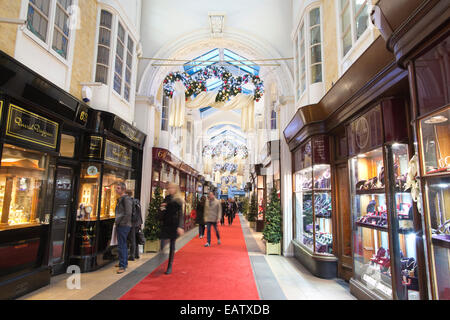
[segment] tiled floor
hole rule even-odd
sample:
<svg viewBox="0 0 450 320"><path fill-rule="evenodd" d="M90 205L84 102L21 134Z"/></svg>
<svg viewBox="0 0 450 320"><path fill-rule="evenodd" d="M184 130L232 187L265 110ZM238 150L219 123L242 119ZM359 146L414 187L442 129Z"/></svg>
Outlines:
<svg viewBox="0 0 450 320"><path fill-rule="evenodd" d="M256 232L252 229L246 229L251 231L248 236L253 237L258 247L260 252L256 252L255 248L248 254L251 256L260 256L264 257L283 292L287 300L353 300L357 299L349 292L348 284L344 281L339 279L321 279L314 276L294 258L271 255L264 255L265 245L262 240L262 232ZM246 221L242 224L249 225Z"/></svg>
<svg viewBox="0 0 450 320"><path fill-rule="evenodd" d="M355 298L350 294L347 283L342 280L336 279L326 280L315 277L294 258L272 255L268 256L264 255L265 245L262 239L262 233L258 233L249 228L246 220L241 217L242 226L254 273L261 299L316 300L330 299L335 300L354 300ZM81 289L68 289L66 284L69 274L64 274L53 277L50 285L22 297L19 299L32 300L86 300L99 297L105 299L115 297L113 288L128 282L132 273L147 273L146 266L156 255L155 253L144 253L139 260L129 262L129 267L126 273L119 275L115 273L116 269L112 263L95 272L81 274ZM187 233L179 245L181 246L197 234L197 230L195 229Z"/></svg>

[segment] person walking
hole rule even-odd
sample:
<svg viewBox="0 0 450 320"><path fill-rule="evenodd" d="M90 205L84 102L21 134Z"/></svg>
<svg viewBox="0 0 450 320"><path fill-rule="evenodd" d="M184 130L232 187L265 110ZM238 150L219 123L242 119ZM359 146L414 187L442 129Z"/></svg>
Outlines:
<svg viewBox="0 0 450 320"><path fill-rule="evenodd" d="M233 212L232 199L229 199L227 204L228 216L227 215L228 219L228 224L229 226L232 225L233 221Z"/></svg>
<svg viewBox="0 0 450 320"><path fill-rule="evenodd" d="M172 274L172 267L174 259L176 239L184 233L184 217L183 213L184 203L184 198L180 190L179 186L171 182L168 187L168 194L165 198L161 206L162 225L161 228L161 249L163 249L168 240L170 243L168 266L165 274Z"/></svg>
<svg viewBox="0 0 450 320"><path fill-rule="evenodd" d="M199 228L199 238L201 239L204 237L205 227L204 213L206 198L205 196L202 196L197 206L196 220L195 220L197 224L198 222Z"/></svg>
<svg viewBox="0 0 450 320"><path fill-rule="evenodd" d="M139 253L139 247L137 244L137 236L140 229L143 223L142 215L141 211L141 207L139 199L133 198L131 191L126 191L127 195L131 198L133 205L131 225L131 228L128 236L128 240L130 244L130 247L128 260L133 261L140 258Z"/></svg>
<svg viewBox="0 0 450 320"><path fill-rule="evenodd" d="M217 239L219 246L221 243L220 236L217 225L222 217L222 206L219 200L215 198L214 192L209 192L208 196L208 200L206 201L205 208L205 221L207 225L207 242L204 247L210 247L211 239L211 226L213 226L216 232Z"/></svg>
<svg viewBox="0 0 450 320"><path fill-rule="evenodd" d="M222 211L222 216L220 220L220 223L223 227L224 223L224 220L225 218L228 214L228 207L227 202L223 199L222 198L220 202Z"/></svg>
<svg viewBox="0 0 450 320"><path fill-rule="evenodd" d="M124 273L128 265L128 255L127 240L132 224L131 218L132 216L132 207L133 205L132 200L126 193L126 186L124 182L119 182L114 189L119 197L115 209L115 220L117 235L118 246L119 262L117 273L119 274Z"/></svg>

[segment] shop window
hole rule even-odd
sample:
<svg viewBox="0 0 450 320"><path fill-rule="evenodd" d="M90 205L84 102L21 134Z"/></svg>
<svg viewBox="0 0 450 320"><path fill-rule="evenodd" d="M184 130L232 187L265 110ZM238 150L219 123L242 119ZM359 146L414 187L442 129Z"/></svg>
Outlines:
<svg viewBox="0 0 450 320"><path fill-rule="evenodd" d="M62 134L61 137L60 154L62 157L73 158L75 153L75 147L76 139L75 137L70 135Z"/></svg>
<svg viewBox="0 0 450 320"><path fill-rule="evenodd" d="M41 40L52 48L54 52L55 52L65 59L67 58L69 40L70 36L69 23L70 16L69 11L73 1L71 0L59 0L52 2L49 0L30 0L29 2L27 16L27 29L31 31L36 36ZM48 39L52 39L51 43Z"/></svg>
<svg viewBox="0 0 450 320"><path fill-rule="evenodd" d="M82 164L80 180L79 197L77 213L77 220L83 221L96 220L97 216L99 186L100 180L100 176L101 168L99 164L89 163Z"/></svg>
<svg viewBox="0 0 450 320"><path fill-rule="evenodd" d="M321 29L321 25L320 8L313 8L309 13L309 25L310 37L309 41L310 49L310 57L311 79L311 84L317 83L322 81L322 58Z"/></svg>
<svg viewBox="0 0 450 320"><path fill-rule="evenodd" d="M95 81L105 84L108 84L109 57L110 56L111 40L112 18L112 14L102 9L100 19L99 33L98 44L97 61L96 72L96 77Z"/></svg>
<svg viewBox="0 0 450 320"><path fill-rule="evenodd" d="M126 184L126 189L130 196L134 197L135 189L135 178L132 177L131 171L119 169L111 166L105 166L104 171L102 185L102 202L100 214L100 219L109 219L115 217L115 208L119 197L116 191L116 187L119 182L122 182Z"/></svg>
<svg viewBox="0 0 450 320"><path fill-rule="evenodd" d="M20 148L10 145L4 145L2 154L0 172L0 230L32 226L49 223L50 215L46 210L46 202L51 203L46 197L52 194L47 190L52 187L49 183L49 157L47 154Z"/></svg>
<svg viewBox="0 0 450 320"><path fill-rule="evenodd" d="M347 54L354 44L362 35L368 27L369 21L369 8L367 0L339 0L340 28L340 39L342 47L342 55L344 56Z"/></svg>

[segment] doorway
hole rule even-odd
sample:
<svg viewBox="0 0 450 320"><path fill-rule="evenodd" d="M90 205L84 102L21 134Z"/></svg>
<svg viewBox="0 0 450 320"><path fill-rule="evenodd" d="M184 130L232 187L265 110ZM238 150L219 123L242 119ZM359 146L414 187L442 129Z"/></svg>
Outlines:
<svg viewBox="0 0 450 320"><path fill-rule="evenodd" d="M68 235L69 225L69 219L72 208L73 198L73 190L74 172L73 168L64 166L57 166L56 175L55 194L51 238L51 247L50 262L52 266L52 274L54 275L64 273L67 259L67 252L69 233Z"/></svg>

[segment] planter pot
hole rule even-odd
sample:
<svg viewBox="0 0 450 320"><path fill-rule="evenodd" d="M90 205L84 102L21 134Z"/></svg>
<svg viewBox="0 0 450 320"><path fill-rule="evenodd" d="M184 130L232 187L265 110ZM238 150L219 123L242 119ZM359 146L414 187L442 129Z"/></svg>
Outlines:
<svg viewBox="0 0 450 320"><path fill-rule="evenodd" d="M281 255L281 242L277 243L272 243L266 242L266 255Z"/></svg>
<svg viewBox="0 0 450 320"><path fill-rule="evenodd" d="M256 221L249 221L250 228L251 228L255 229L256 225Z"/></svg>
<svg viewBox="0 0 450 320"><path fill-rule="evenodd" d="M144 252L159 252L160 250L160 240L155 240L149 241L151 240L146 240L144 247Z"/></svg>

